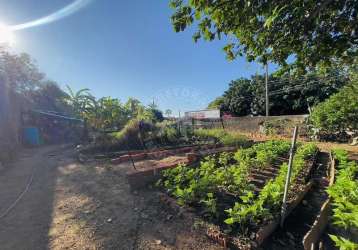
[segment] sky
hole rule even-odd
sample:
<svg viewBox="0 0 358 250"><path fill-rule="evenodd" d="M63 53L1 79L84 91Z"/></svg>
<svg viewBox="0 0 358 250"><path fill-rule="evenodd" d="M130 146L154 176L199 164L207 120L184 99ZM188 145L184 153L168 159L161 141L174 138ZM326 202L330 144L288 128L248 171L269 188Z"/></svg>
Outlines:
<svg viewBox="0 0 358 250"><path fill-rule="evenodd" d="M227 61L222 48L226 41L219 41L209 42L201 41L194 43L192 38L193 28L181 33L175 33L170 22L170 17L173 11L168 5L169 0L92 0L84 7L64 18L51 23L14 32L15 40L13 47L15 51L28 53L35 59L40 70L46 74L48 78L57 82L63 89L67 83L75 90L88 87L96 97L109 96L120 99L123 103L130 97L135 97L146 105L154 101L162 110L171 109L174 114L190 110L204 109L210 101L219 96L227 89L230 81L242 77L249 77L257 73L262 74L263 70L261 65L254 63L248 63L244 57L238 59L232 62ZM9 25L15 25L32 21L55 12L74 2L70 0L0 0L0 22ZM270 71L274 70L274 66L270 65Z"/></svg>

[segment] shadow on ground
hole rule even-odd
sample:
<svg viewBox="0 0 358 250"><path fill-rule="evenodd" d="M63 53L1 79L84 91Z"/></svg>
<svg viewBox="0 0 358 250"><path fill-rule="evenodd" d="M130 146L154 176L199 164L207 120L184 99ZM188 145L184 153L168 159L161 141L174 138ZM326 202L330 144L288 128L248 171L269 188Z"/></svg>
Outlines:
<svg viewBox="0 0 358 250"><path fill-rule="evenodd" d="M17 160L6 165L6 169L0 173L0 214L3 214L25 189L33 173L33 180L31 185L23 197L17 204L7 215L0 219L0 248L4 250L9 249L48 249L50 240L48 235L52 222L53 205L57 173L56 169L62 160L55 157L55 155L58 150L62 153L64 149L62 146L49 146L51 147L32 149L25 149L19 153Z"/></svg>

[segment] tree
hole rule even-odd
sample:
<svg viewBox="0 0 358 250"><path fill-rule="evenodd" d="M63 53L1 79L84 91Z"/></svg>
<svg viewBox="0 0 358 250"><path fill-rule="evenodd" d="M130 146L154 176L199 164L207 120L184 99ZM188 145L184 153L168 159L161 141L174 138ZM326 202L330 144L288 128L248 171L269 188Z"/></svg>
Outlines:
<svg viewBox="0 0 358 250"><path fill-rule="evenodd" d="M130 97L125 104L125 107L128 113L128 115L130 118L134 118L137 117L138 113L138 111L141 105L140 101L134 98Z"/></svg>
<svg viewBox="0 0 358 250"><path fill-rule="evenodd" d="M213 101L209 103L207 108L210 109L222 109L224 102L224 97L222 96L215 98L214 101Z"/></svg>
<svg viewBox="0 0 358 250"><path fill-rule="evenodd" d="M9 86L12 90L25 96L30 92L34 90L39 87L44 79L44 74L40 73L36 65L29 55L24 53L20 54L13 54L9 52L4 48L0 47L0 78L5 79Z"/></svg>
<svg viewBox="0 0 358 250"><path fill-rule="evenodd" d="M322 76L319 72L312 72L300 77L291 76L287 74L277 76L275 72L269 76L270 110L270 115L281 115L304 114L309 113L309 108L323 101L336 92L347 83L348 78L344 75L333 69ZM238 116L251 115L265 115L265 81L264 76L256 75L248 79L242 78L231 82L227 91L220 97L210 104L218 102L222 111L227 111Z"/></svg>
<svg viewBox="0 0 358 250"><path fill-rule="evenodd" d="M172 110L171 109L167 109L166 108L165 113L168 118L171 116L172 112Z"/></svg>
<svg viewBox="0 0 358 250"><path fill-rule="evenodd" d="M66 102L67 94L58 86L56 82L50 81L49 80L44 82L35 90L29 93L29 98L28 98L36 109L59 112L62 113L72 114L74 111L71 105Z"/></svg>
<svg viewBox="0 0 358 250"><path fill-rule="evenodd" d="M17 101L23 106L21 108L25 110L30 109L39 109L64 113L73 113L73 109L64 99L67 95L55 82L47 79L44 74L40 72L35 62L29 55L24 53L20 54L16 54L9 52L6 48L0 47L0 79L6 83L7 87L11 92L16 93L17 98L21 99L21 101Z"/></svg>
<svg viewBox="0 0 358 250"><path fill-rule="evenodd" d="M66 87L68 91L66 100L67 100L69 104L73 107L74 111L79 117L86 118L86 115L94 111L96 105L96 101L95 99L90 93L88 88L81 89L76 92L72 90L70 86L66 85Z"/></svg>
<svg viewBox="0 0 358 250"><path fill-rule="evenodd" d="M234 114L238 116L243 116L251 114L251 104L253 97L252 92L253 88L249 79L240 78L239 80L233 81L229 84L229 89L224 93L223 98L223 103L222 107L223 111L229 111Z"/></svg>
<svg viewBox="0 0 358 250"><path fill-rule="evenodd" d="M113 130L122 129L128 121L129 119L128 115L125 108L121 103L119 99L108 97L103 97L96 101L96 105L94 111L89 117L91 122L95 128Z"/></svg>
<svg viewBox="0 0 358 250"><path fill-rule="evenodd" d="M358 25L358 5L356 1L336 0L338 1L320 0L267 1L263 0L249 1L229 0L203 1L199 0L171 0L170 5L175 11L171 18L173 26L176 32L182 31L195 23L197 30L192 37L196 42L201 38L209 41L226 38L228 42L223 49L231 60L238 56L245 54L248 60L273 61L282 65L287 65L286 60L293 54L296 58L296 65L302 68L319 64L327 64L334 58L349 64L358 54L358 33L355 29Z"/></svg>

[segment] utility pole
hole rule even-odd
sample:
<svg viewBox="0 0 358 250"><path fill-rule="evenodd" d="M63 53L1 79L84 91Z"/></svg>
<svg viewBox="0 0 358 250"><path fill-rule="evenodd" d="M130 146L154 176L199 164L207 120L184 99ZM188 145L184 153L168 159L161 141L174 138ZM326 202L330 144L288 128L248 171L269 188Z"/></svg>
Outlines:
<svg viewBox="0 0 358 250"><path fill-rule="evenodd" d="M268 86L268 63L266 62L264 66L265 68L265 92L266 108L266 117L270 116L269 115L269 103Z"/></svg>

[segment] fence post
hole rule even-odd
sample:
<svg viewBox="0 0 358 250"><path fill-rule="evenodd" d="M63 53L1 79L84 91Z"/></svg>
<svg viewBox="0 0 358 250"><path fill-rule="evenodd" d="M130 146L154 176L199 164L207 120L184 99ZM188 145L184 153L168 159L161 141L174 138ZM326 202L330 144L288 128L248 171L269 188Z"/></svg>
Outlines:
<svg viewBox="0 0 358 250"><path fill-rule="evenodd" d="M286 178L285 186L284 191L283 201L281 209L281 219L280 224L282 228L283 226L283 225L285 218L287 206L286 200L287 202L288 187L289 189L290 180L291 176L293 159L295 148L297 136L297 126L295 126L294 129L291 146L290 151L288 167Z"/></svg>
<svg viewBox="0 0 358 250"><path fill-rule="evenodd" d="M223 130L225 130L224 121L223 123L223 118L221 116L220 119Z"/></svg>

